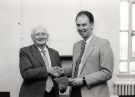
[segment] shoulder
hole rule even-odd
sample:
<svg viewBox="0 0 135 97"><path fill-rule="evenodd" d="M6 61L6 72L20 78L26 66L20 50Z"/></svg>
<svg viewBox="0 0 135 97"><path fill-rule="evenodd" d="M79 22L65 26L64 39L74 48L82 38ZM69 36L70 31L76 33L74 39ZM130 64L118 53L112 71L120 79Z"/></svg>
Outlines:
<svg viewBox="0 0 135 97"><path fill-rule="evenodd" d="M75 41L74 46L81 45L83 41L84 40L81 40L76 42Z"/></svg>
<svg viewBox="0 0 135 97"><path fill-rule="evenodd" d="M102 45L110 45L110 43L108 39L101 38L97 36L94 36L96 40L97 44Z"/></svg>
<svg viewBox="0 0 135 97"><path fill-rule="evenodd" d="M36 48L34 45L29 45L31 46L28 46L20 48L20 52L30 52L28 51L32 50L33 47Z"/></svg>

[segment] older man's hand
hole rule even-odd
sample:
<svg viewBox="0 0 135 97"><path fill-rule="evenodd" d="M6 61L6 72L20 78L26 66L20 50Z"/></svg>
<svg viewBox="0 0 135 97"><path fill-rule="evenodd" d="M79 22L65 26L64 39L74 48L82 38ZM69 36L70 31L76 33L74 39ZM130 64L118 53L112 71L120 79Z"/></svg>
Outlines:
<svg viewBox="0 0 135 97"><path fill-rule="evenodd" d="M60 67L56 66L57 67L47 67L47 70L50 75L56 78L62 76L64 73L64 69Z"/></svg>
<svg viewBox="0 0 135 97"><path fill-rule="evenodd" d="M60 67L56 66L54 67L56 74L57 72L59 76L62 76L64 73L64 69Z"/></svg>

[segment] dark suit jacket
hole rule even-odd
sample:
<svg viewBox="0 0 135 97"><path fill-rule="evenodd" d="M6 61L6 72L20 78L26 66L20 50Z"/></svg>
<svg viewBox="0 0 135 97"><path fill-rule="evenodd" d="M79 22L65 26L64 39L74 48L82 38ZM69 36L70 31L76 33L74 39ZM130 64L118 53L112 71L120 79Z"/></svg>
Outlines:
<svg viewBox="0 0 135 97"><path fill-rule="evenodd" d="M42 57L39 50L38 49L35 45L30 45L32 46L25 47L20 49L20 72L22 76L23 80L23 82L20 90L19 97L44 97L45 88L46 82L46 80L48 76L47 69L45 65ZM60 62L60 60L59 53L55 50L51 48L47 47L48 49L51 61L51 66L54 67L52 66L57 66L61 67ZM59 92L57 84L54 81L54 86L56 93L56 97L58 97L59 96Z"/></svg>

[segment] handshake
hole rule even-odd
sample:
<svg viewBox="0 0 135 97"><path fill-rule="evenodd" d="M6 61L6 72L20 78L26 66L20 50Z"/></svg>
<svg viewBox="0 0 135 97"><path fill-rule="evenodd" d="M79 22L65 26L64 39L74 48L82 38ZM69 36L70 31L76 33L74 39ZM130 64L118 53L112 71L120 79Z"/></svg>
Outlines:
<svg viewBox="0 0 135 97"><path fill-rule="evenodd" d="M55 78L56 78L60 77L64 75L64 69L60 67L56 66L54 67L48 67L47 70L50 75Z"/></svg>
<svg viewBox="0 0 135 97"><path fill-rule="evenodd" d="M47 68L48 72L53 79L58 85L60 92L63 93L66 91L68 83L68 79L65 75L64 77L64 69L60 67L56 66L54 67L49 67Z"/></svg>

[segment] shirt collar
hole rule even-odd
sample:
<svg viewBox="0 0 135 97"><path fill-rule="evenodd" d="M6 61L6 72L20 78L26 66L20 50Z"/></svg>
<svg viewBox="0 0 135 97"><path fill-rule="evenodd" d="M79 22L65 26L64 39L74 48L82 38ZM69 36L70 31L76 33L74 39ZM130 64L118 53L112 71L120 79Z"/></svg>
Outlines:
<svg viewBox="0 0 135 97"><path fill-rule="evenodd" d="M42 49L37 46L38 49L41 53ZM45 50L47 52L48 51L46 45L45 48L42 50Z"/></svg>
<svg viewBox="0 0 135 97"><path fill-rule="evenodd" d="M93 34L86 40L86 44L89 44L93 36Z"/></svg>

